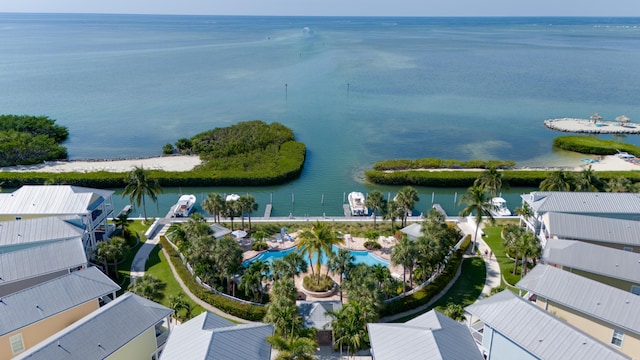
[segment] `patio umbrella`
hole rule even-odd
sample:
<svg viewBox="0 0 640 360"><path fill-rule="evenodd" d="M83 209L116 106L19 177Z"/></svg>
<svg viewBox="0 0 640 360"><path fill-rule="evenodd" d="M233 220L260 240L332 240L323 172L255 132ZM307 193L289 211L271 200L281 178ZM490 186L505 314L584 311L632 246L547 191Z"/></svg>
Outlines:
<svg viewBox="0 0 640 360"><path fill-rule="evenodd" d="M237 238L244 238L247 234L248 233L242 230L236 230L231 233L232 237Z"/></svg>
<svg viewBox="0 0 640 360"><path fill-rule="evenodd" d="M630 120L631 119L624 115L623 115L616 117L616 121L622 123L628 123Z"/></svg>
<svg viewBox="0 0 640 360"><path fill-rule="evenodd" d="M594 123L598 121L602 120L602 116L597 113L594 114L590 116L590 120L594 122Z"/></svg>

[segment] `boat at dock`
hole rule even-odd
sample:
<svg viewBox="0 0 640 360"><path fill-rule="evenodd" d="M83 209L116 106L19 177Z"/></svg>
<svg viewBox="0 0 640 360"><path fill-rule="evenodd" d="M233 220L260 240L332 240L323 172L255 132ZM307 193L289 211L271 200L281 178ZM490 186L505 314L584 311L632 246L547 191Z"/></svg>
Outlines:
<svg viewBox="0 0 640 360"><path fill-rule="evenodd" d="M348 199L350 210L352 216L365 216L368 214L368 210L364 203L365 203L365 198L362 192L352 192L348 194Z"/></svg>
<svg viewBox="0 0 640 360"><path fill-rule="evenodd" d="M196 202L196 197L192 193L187 195L182 195L179 199L174 208L173 217L188 217L192 211L194 206Z"/></svg>
<svg viewBox="0 0 640 360"><path fill-rule="evenodd" d="M492 216L496 217L511 216L511 211L508 209L507 204L505 199L501 197L495 197L490 200L491 205L494 207L490 212Z"/></svg>

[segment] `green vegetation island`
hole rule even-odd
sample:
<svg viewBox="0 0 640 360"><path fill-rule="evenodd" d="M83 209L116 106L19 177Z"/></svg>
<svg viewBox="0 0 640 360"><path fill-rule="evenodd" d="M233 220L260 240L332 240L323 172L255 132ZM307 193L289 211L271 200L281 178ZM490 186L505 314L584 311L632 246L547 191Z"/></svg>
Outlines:
<svg viewBox="0 0 640 360"><path fill-rule="evenodd" d="M182 154L197 155L202 163L189 171L168 171L156 169L149 169L149 178L157 181L159 185L167 187L184 186L252 186L281 184L298 177L303 169L306 156L306 148L303 143L296 141L292 130L277 122L269 124L258 120L242 122L223 128L218 128L197 134L191 138L181 138L174 144L168 144L163 147L163 155ZM127 178L121 173L100 170L83 172L0 171L0 181L7 187L16 187L26 184L64 184L102 188L125 187ZM50 128L57 130L58 135L48 142L50 146L38 152L25 150L22 155L14 157L2 164L3 167L21 165L40 164L47 161L67 159L66 148L58 145L65 140L68 133L66 128L53 125L55 121L44 117ZM43 126L27 126L33 122L30 117L16 117L12 115L4 115L9 118L18 120L6 125L8 134L16 133L19 129L46 128ZM44 135L37 134L30 137L26 135L12 136L19 139L26 145L17 148L31 149L43 142ZM0 147L16 147L9 136L4 136L0 141Z"/></svg>
<svg viewBox="0 0 640 360"><path fill-rule="evenodd" d="M550 169L516 168L515 162L507 160L475 160L465 161L425 158L416 160L402 159L380 161L374 164L372 169L365 171L365 178L371 183L383 185L404 185L438 187L468 187L472 185L478 176L478 172L491 168L502 170L502 180L514 186L538 187L542 181L549 177L551 171L557 169ZM626 153L632 156L640 156L640 147L623 142L599 139L588 136L561 136L553 140L553 146L559 149L590 155L607 156ZM618 169L614 166L598 170L594 165L594 169L602 180L609 180L623 176L633 182L640 182L640 167L636 170L624 170ZM581 169L567 169L571 171L581 171Z"/></svg>

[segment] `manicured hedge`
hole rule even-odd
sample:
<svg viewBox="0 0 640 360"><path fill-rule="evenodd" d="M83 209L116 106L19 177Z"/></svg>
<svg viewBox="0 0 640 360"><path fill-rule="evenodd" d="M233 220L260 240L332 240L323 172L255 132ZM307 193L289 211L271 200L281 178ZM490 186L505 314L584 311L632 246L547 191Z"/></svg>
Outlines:
<svg viewBox="0 0 640 360"><path fill-rule="evenodd" d="M163 248L169 254L169 258L182 280L193 294L202 300L227 313L250 321L261 321L264 316L266 311L265 307L238 302L210 292L205 289L198 284L182 262L178 254L172 246L168 243L164 237L160 237L160 241Z"/></svg>
<svg viewBox="0 0 640 360"><path fill-rule="evenodd" d="M613 155L620 151L627 152L636 156L640 156L640 147L627 143L611 140L606 140L588 136L562 136L554 139L553 144L554 146L564 150L577 152L585 154L602 155Z"/></svg>
<svg viewBox="0 0 640 360"><path fill-rule="evenodd" d="M387 160L376 162L373 166L373 170L400 170L423 169L440 169L445 168L449 169L453 168L476 169L484 169L492 167L501 169L511 168L516 165L514 161L506 160L471 160L467 161L453 160L449 160L434 158L425 158L416 160L406 159L401 159Z"/></svg>
<svg viewBox="0 0 640 360"><path fill-rule="evenodd" d="M471 236L466 236L462 243L460 248L454 252L448 261L442 273L430 284L410 295L393 302L387 303L380 309L381 317L393 315L398 313L417 308L426 304L435 296L444 290L444 289L453 279L463 259L463 255L467 250L471 242Z"/></svg>

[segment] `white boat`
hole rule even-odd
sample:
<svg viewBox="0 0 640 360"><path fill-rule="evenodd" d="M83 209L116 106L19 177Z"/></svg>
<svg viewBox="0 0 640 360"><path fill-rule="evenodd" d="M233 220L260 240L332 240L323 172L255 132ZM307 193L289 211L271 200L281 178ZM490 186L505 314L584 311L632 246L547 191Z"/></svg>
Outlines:
<svg viewBox="0 0 640 360"><path fill-rule="evenodd" d="M491 205L493 205L495 209L490 210L491 215L495 217L508 216L512 215L510 211L507 207L506 201L504 198L500 197L495 197L490 200Z"/></svg>
<svg viewBox="0 0 640 360"><path fill-rule="evenodd" d="M360 192L352 192L348 194L348 198L351 214L353 216L365 216L368 214L368 210L364 203L365 199L364 195Z"/></svg>
<svg viewBox="0 0 640 360"><path fill-rule="evenodd" d="M182 195L179 199L174 208L173 215L175 217L188 217L193 209L196 202L196 197L192 193L188 195Z"/></svg>

